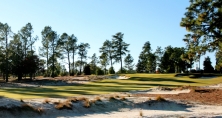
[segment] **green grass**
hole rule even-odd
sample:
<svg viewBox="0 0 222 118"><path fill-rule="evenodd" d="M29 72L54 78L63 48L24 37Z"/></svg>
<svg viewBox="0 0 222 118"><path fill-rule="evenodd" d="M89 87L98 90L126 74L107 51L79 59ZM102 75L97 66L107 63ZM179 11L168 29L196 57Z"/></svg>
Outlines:
<svg viewBox="0 0 222 118"><path fill-rule="evenodd" d="M101 94L105 94L113 92L126 92L132 90L142 90L147 89L152 87L161 86L174 87L186 85L195 86L200 86L213 84L220 83L222 82L222 77L219 76L211 79L192 79L186 76L182 77L174 77L174 74L126 74L124 75L132 77L126 80L122 80L108 79L100 81L87 83L87 84L80 85L66 86L51 86L36 88L2 88L0 89L0 93L1 97L7 97L19 100L21 99L38 98L59 97L67 97L79 95L88 95Z"/></svg>

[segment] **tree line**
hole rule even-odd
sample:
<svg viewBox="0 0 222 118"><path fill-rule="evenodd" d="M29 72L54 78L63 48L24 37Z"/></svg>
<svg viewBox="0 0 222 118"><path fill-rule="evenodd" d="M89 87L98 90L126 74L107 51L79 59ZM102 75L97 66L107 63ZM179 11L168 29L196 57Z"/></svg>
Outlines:
<svg viewBox="0 0 222 118"><path fill-rule="evenodd" d="M90 57L91 61L87 64L87 52L90 48L90 44L82 42L78 44L78 38L73 34L70 35L66 33L60 35L49 26L44 27L41 33L41 45L38 49L39 54L37 54L35 49L34 44L40 38L37 36L33 36L33 26L29 22L16 33L13 33L10 26L6 22L5 24L0 22L0 74L2 75L6 82L8 82L9 75L17 76L19 81L23 78L29 76L31 80L35 75L41 75L49 77L55 77L61 75L66 75L73 76L76 74L114 74L115 72L113 66L114 63L120 63L121 67L120 72L124 71L123 66L124 61L128 70L134 70L132 65L133 59L129 52L128 48L129 44L125 43L123 40L124 33L119 32L112 36L112 40L106 40L103 44L101 48L98 49L102 53L98 58L95 53ZM107 71L107 67L110 63L111 67ZM78 55L78 60L74 60L76 55ZM64 65L61 62L62 60L66 60ZM65 65L69 66L67 71ZM100 64L100 66L97 65Z"/></svg>
<svg viewBox="0 0 222 118"><path fill-rule="evenodd" d="M99 50L100 54L98 57L95 53L88 59L92 60L87 64L88 55L87 57L87 52L90 48L90 44L81 42L79 44L77 37L73 34L64 33L60 35L48 25L44 27L41 33L41 45L39 48L39 54L37 54L34 45L35 42L40 39L38 36L33 36L33 26L29 23L22 27L17 33L13 33L10 26L6 23L0 23L0 73L7 83L9 75L13 75L18 77L18 81L24 77L29 76L31 80L35 75L41 75L51 77L67 75L72 76L78 74L98 74L131 73L151 73L160 72L171 73L188 72L192 67L195 61L199 61L199 67L200 65L200 57L206 54L206 52L216 52L216 70L222 71L222 53L221 49L222 45L221 41L222 33L221 27L222 9L222 2L219 0L204 0L200 1L196 0L190 0L190 5L186 9L185 15L180 22L180 26L185 28L189 32L184 37L183 41L185 42L186 46L182 47L176 47L168 46L163 49L159 47L153 52L149 41L145 42L136 65L133 62L134 60L128 49L129 45L124 40L124 34L120 32L113 35L111 40L105 40ZM215 72L209 57L206 57L204 61L204 72ZM120 69L115 72L112 64L120 63ZM67 64L62 64L61 60L66 60ZM75 60L76 55L79 57L78 60ZM69 69L67 71L65 66Z"/></svg>

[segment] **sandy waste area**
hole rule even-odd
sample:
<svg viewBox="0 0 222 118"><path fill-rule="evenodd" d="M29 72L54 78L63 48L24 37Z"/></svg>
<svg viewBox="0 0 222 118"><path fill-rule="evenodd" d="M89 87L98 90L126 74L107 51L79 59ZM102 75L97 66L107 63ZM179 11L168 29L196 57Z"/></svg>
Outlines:
<svg viewBox="0 0 222 118"><path fill-rule="evenodd" d="M165 117L205 117L222 117L222 98L222 94L216 96L220 96L217 98L218 102L206 103L190 99L192 95L193 96L201 94L202 95L213 95L213 92L217 92L217 94L222 91L222 84L216 84L218 85L206 86L195 90L192 88L172 89L159 87L151 89L140 91L133 91L120 93L116 93L101 95L96 95L78 96L67 98L53 98L35 99L15 100L3 97L0 98L0 118L24 118L26 117L31 118L95 118L134 118ZM190 98L181 98L186 95L190 97ZM206 90L208 91L202 91L200 90ZM213 90L209 92L208 90ZM202 92L204 93L197 93Z"/></svg>

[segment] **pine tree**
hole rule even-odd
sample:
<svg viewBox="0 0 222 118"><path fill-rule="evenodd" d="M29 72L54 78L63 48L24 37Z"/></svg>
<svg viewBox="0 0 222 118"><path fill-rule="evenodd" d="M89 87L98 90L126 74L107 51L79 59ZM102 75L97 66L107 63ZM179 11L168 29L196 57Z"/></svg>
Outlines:
<svg viewBox="0 0 222 118"><path fill-rule="evenodd" d="M204 68L204 72L207 73L213 73L214 71L214 69L212 65L210 64L212 63L209 57L210 56L207 56L204 61L203 64Z"/></svg>
<svg viewBox="0 0 222 118"><path fill-rule="evenodd" d="M125 69L126 67L128 72L132 71L134 66L133 61L134 61L133 57L129 54L125 57L124 61L125 65Z"/></svg>
<svg viewBox="0 0 222 118"><path fill-rule="evenodd" d="M113 42L114 54L114 58L116 62L120 62L121 70L120 68L122 74L122 69L123 71L122 66L123 56L127 54L125 53L130 51L127 49L129 45L130 44L125 43L123 40L123 38L124 34L120 32L119 32L114 35L113 36Z"/></svg>
<svg viewBox="0 0 222 118"><path fill-rule="evenodd" d="M4 24L0 22L0 41L3 41L5 45L4 47L6 48L4 49L5 55L5 62L4 60L5 67L4 65L5 69L4 67L5 75L5 79L7 83L8 81L8 75L9 73L8 62L9 64L8 59L8 39L12 33L11 28L7 23Z"/></svg>
<svg viewBox="0 0 222 118"><path fill-rule="evenodd" d="M80 57L80 74L81 74L84 60L85 59L87 58L87 49L91 48L89 47L91 46L87 43L80 43L78 47L78 51L79 49L78 53Z"/></svg>

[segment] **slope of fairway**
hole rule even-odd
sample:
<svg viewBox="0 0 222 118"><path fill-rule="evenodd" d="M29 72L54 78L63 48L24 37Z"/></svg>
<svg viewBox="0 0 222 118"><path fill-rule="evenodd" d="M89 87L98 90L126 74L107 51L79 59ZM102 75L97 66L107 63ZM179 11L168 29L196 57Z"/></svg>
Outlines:
<svg viewBox="0 0 222 118"><path fill-rule="evenodd" d="M107 79L95 82L91 82L84 84L80 85L66 86L51 86L19 88L1 88L0 91L0 95L3 97L7 97L15 99L20 99L37 98L58 97L66 97L78 95L88 95L101 94L105 94L113 92L127 92L133 90L141 90L148 89L152 87L162 86L173 87L182 86L184 85L189 86L187 85L194 86L201 86L213 84L222 83L222 77L217 77L205 79L192 79L188 77L174 77L174 74L127 74L124 76L128 76L131 78L122 80L116 79Z"/></svg>

